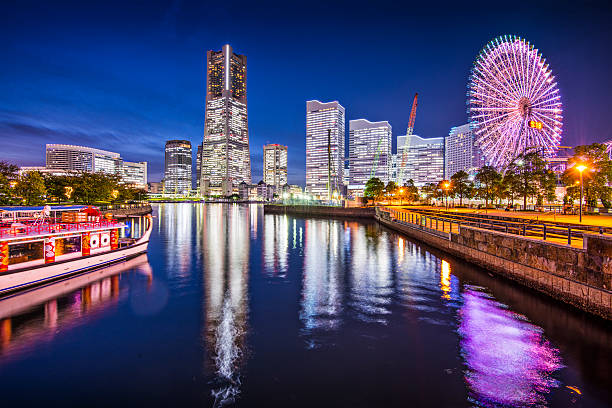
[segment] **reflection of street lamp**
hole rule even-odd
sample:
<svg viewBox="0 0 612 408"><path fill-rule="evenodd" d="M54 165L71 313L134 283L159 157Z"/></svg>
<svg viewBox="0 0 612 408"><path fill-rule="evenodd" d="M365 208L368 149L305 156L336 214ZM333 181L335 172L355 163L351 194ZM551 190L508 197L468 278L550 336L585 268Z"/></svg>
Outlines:
<svg viewBox="0 0 612 408"><path fill-rule="evenodd" d="M579 219L580 224L582 221L582 208L583 188L583 171L588 168L584 165L584 164L580 164L576 166L576 168L579 172L580 176L580 202Z"/></svg>
<svg viewBox="0 0 612 408"><path fill-rule="evenodd" d="M445 193L445 198L446 210L448 210L448 188L450 187L450 183L445 181L443 185Z"/></svg>

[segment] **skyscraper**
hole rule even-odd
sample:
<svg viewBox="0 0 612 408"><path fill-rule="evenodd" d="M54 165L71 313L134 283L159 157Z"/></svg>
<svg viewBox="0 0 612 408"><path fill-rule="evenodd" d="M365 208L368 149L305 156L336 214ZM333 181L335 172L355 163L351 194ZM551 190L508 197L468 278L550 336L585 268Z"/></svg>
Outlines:
<svg viewBox="0 0 612 408"><path fill-rule="evenodd" d="M375 122L371 122L365 119L358 119L349 121L349 163L350 173L348 191L358 195L362 195L367 181L372 177L377 177L386 184L389 180L389 175L391 163L392 135L392 127L387 121Z"/></svg>
<svg viewBox="0 0 612 408"><path fill-rule="evenodd" d="M197 148L196 159L196 189L198 189L198 192L201 193L200 188L200 184L202 172L201 169L202 157L202 153L203 143L199 144Z"/></svg>
<svg viewBox="0 0 612 408"><path fill-rule="evenodd" d="M345 140L345 108L336 101L323 103L317 100L307 101L306 124L306 192L325 198L329 198L330 193L341 191L344 167Z"/></svg>
<svg viewBox="0 0 612 408"><path fill-rule="evenodd" d="M451 128L449 135L445 140L445 178L449 178L457 172L462 170L468 172L472 171L485 165L485 160L483 155L475 140L475 134L469 124L464 125Z"/></svg>
<svg viewBox="0 0 612 408"><path fill-rule="evenodd" d="M164 192L172 194L186 194L192 189L192 155L191 142L184 140L171 140L166 142L165 149Z"/></svg>
<svg viewBox="0 0 612 408"><path fill-rule="evenodd" d="M397 138L397 150L398 172L402 176L398 176L398 183L403 184L411 178L418 187L428 183L438 183L444 178L444 137L432 138L425 138L415 135L404 135Z"/></svg>
<svg viewBox="0 0 612 408"><path fill-rule="evenodd" d="M263 168L263 179L264 183L275 186L278 193L281 187L287 184L287 147L279 144L269 144L263 146L263 161L264 159Z"/></svg>
<svg viewBox="0 0 612 408"><path fill-rule="evenodd" d="M203 193L208 194L211 187L216 189L223 195L231 195L233 187L237 187L240 182L251 183L251 173L248 128L246 83L247 65L246 56L235 54L230 45L225 45L221 51L207 51L207 69L205 127L203 141L200 183Z"/></svg>

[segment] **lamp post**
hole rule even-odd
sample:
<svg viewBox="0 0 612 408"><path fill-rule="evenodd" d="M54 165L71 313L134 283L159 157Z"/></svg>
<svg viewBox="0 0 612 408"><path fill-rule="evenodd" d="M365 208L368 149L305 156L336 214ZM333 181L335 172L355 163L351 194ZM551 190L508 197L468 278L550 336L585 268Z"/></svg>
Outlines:
<svg viewBox="0 0 612 408"><path fill-rule="evenodd" d="M448 189L450 185L450 183L448 182L446 182L442 185L444 186L445 196L445 205L447 211L448 209Z"/></svg>
<svg viewBox="0 0 612 408"><path fill-rule="evenodd" d="M580 176L580 200L579 205L580 203L579 216L579 221L581 224L582 220L582 210L583 190L583 171L587 168L584 164L580 164L576 166L576 168L579 172Z"/></svg>

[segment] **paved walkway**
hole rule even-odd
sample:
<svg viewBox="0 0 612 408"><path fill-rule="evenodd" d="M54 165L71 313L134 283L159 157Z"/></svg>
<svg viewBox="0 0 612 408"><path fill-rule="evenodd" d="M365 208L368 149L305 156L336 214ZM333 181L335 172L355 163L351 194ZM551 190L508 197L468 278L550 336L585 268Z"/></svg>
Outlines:
<svg viewBox="0 0 612 408"><path fill-rule="evenodd" d="M520 218L531 219L537 219L541 221L573 222L573 216L562 216L566 219L559 219L558 215L555 220L551 215L541 213L527 212L509 212L493 210L488 210L486 214ZM410 222L410 215L413 214L416 216L421 214L411 211L416 209L429 210L435 210L443 212L437 218L444 217L445 209L443 208L427 206L407 206L403 207L386 207L392 210L393 217L402 221ZM427 228L443 232L458 232L459 228L458 222L451 219L448 221L430 219L427 223ZM484 210L464 209L448 209L449 214L457 215L484 214ZM552 242L563 245L568 245L568 241L567 236L557 236L553 233L549 232L545 241ZM572 247L583 248L583 239L579 237L572 237L571 244ZM542 234L534 234L527 231L526 236L533 239L543 240ZM592 218L604 217L606 216L588 216ZM602 224L605 226L612 226L612 224ZM583 217L583 224L585 225L585 217ZM593 226L599 224L589 224ZM487 229L485 226L481 228Z"/></svg>
<svg viewBox="0 0 612 408"><path fill-rule="evenodd" d="M486 210L483 209L479 210L468 208L449 208L447 212L458 214L483 214L508 217L531 219L538 221L544 221L580 224L579 215L565 215L557 213L549 212L519 211L512 211L494 210L490 209ZM583 215L582 220L582 225L590 225L597 226L612 227L612 215ZM405 206L401 208L412 209L421 209L428 210L445 211L445 207L419 206Z"/></svg>

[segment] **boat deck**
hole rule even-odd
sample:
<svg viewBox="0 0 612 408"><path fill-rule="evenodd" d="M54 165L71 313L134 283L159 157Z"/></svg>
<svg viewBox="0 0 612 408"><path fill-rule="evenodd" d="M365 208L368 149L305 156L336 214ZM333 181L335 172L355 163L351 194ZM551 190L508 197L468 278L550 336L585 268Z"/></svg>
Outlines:
<svg viewBox="0 0 612 408"><path fill-rule="evenodd" d="M33 223L13 223L9 226L0 226L0 240L4 241L16 239L30 238L54 234L59 234L75 232L83 232L105 230L115 228L124 228L125 225L116 220L99 220L101 221L89 222L67 223L58 222L37 224Z"/></svg>

